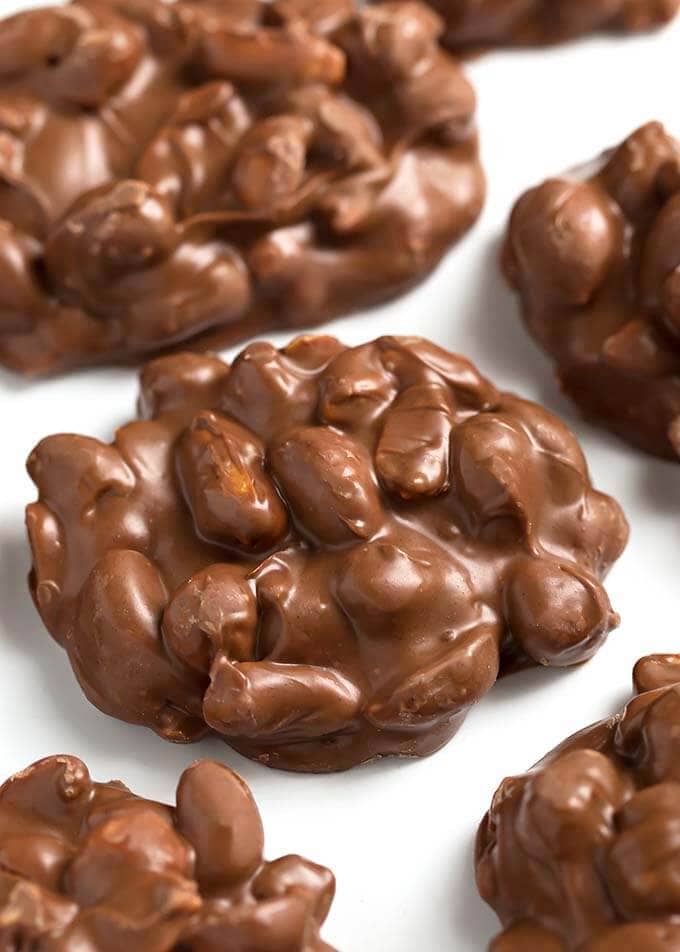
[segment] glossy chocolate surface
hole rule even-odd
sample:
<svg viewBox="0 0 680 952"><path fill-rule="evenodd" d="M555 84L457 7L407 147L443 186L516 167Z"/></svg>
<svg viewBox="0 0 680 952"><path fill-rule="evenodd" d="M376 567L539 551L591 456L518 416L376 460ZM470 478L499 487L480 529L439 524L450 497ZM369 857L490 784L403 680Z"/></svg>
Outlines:
<svg viewBox="0 0 680 952"><path fill-rule="evenodd" d="M6 781L0 788L0 947L8 952L195 952L333 952L318 934L334 896L334 880L330 871L293 854L268 863L262 856L264 836L258 809L245 782L229 769L213 761L199 761L184 771L179 781L175 808L137 797L119 782L93 783L85 765L75 757L63 755L44 758Z"/></svg>
<svg viewBox="0 0 680 952"><path fill-rule="evenodd" d="M27 463L40 497L26 512L33 555L32 592L48 630L64 646L85 693L103 712L150 727L172 741L191 741L212 730L245 755L271 766L312 771L338 770L386 754L425 755L452 737L467 711L503 673L525 664L570 665L591 657L617 620L600 581L626 544L627 524L616 502L593 489L577 439L559 420L537 405L497 391L468 361L419 338L384 338L349 350L332 337L302 337L280 351L264 341L248 346L229 368L215 357L184 354L156 359L142 370L141 420L122 427L111 445L84 436L56 435L41 441Z"/></svg>
<svg viewBox="0 0 680 952"><path fill-rule="evenodd" d="M191 339L199 347L237 341L264 329L314 324L400 293L429 271L477 217L485 194L474 124L475 96L456 62L438 46L443 23L426 5L400 1L369 9L347 0L239 0L227 3L208 0L81 0L66 6L28 11L0 21L0 363L25 373L43 373L82 363L131 358Z"/></svg>
<svg viewBox="0 0 680 952"><path fill-rule="evenodd" d="M478 833L476 857L478 887L484 899L492 905L506 929L489 947L496 952L675 952L680 946L680 683L680 658L653 656L639 661L635 670L636 688L654 687L638 695L620 713L569 738L526 774L504 780Z"/></svg>
<svg viewBox="0 0 680 952"><path fill-rule="evenodd" d="M645 31L658 27L671 21L680 7L680 0L428 0L442 17L446 25L444 40L451 49L460 50L497 45L506 46L518 46L552 44L570 40L597 31L607 31L621 33Z"/></svg>
<svg viewBox="0 0 680 952"><path fill-rule="evenodd" d="M504 272L521 297L524 318L529 331L555 360L560 385L587 417L597 420L630 442L651 453L676 460L680 454L680 144L657 123L651 123L634 132L624 143L588 167L545 182L522 196L512 212L504 253Z"/></svg>

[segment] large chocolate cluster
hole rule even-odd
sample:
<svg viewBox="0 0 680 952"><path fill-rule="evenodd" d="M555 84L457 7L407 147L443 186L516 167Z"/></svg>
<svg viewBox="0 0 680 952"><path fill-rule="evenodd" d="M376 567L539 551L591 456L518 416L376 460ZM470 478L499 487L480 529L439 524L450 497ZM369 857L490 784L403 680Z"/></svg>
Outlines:
<svg viewBox="0 0 680 952"><path fill-rule="evenodd" d="M493 906L506 930L490 945L494 952L675 952L680 946L680 683L680 662L657 656L641 660L636 667L636 687L655 687L635 697L622 712L569 738L528 773L503 781L477 835L477 881L482 896Z"/></svg>
<svg viewBox="0 0 680 952"><path fill-rule="evenodd" d="M672 20L680 6L680 0L427 0L442 16L446 26L444 42L455 50L493 45L533 45L558 43L597 31L636 32L654 29Z"/></svg>
<svg viewBox="0 0 680 952"><path fill-rule="evenodd" d="M0 21L0 363L33 374L155 351L199 335L198 346L241 339L263 328L309 325L395 295L421 277L477 218L485 192L474 125L475 97L458 66L437 44L443 24L427 6L405 1L365 10L350 0L237 0L80 0L69 5L27 11Z"/></svg>
<svg viewBox="0 0 680 952"><path fill-rule="evenodd" d="M541 407L496 390L468 361L419 338L384 338L349 350L332 337L301 337L280 351L264 341L247 347L230 367L215 357L183 354L156 359L142 370L141 420L121 427L112 445L73 434L47 437L32 453L28 465L40 497L26 512L33 554L32 591L46 626L66 650L87 698L108 714L152 728L167 739L190 742L212 729L242 753L272 766L315 771L339 769L386 754L424 755L450 739L468 710L503 673L525 664L570 665L590 658L617 621L600 580L626 544L627 524L616 502L592 488L583 455L572 432Z"/></svg>
<svg viewBox="0 0 680 952"><path fill-rule="evenodd" d="M677 459L680 454L680 145L656 122L638 129L616 149L604 155L597 163L535 187L519 198L511 217L504 254L505 275L520 293L527 328L555 360L561 386L587 416L600 421L628 441L659 456Z"/></svg>
<svg viewBox="0 0 680 952"><path fill-rule="evenodd" d="M263 859L263 831L258 809L247 786L236 774L216 762L201 761L186 769L179 780L176 808L137 797L119 782L94 783L82 761L70 756L53 756L37 762L0 786L0 947L4 950L46 952L333 952L318 934L334 896L334 880L330 871L293 854L268 862Z"/></svg>

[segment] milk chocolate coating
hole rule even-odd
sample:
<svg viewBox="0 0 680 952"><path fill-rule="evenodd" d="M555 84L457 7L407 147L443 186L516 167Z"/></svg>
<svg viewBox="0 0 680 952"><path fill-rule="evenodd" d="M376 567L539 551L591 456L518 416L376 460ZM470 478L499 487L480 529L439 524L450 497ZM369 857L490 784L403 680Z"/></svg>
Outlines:
<svg viewBox="0 0 680 952"><path fill-rule="evenodd" d="M674 673L668 663L663 677L657 658L640 660L635 671L636 688L654 685L654 689L637 695L621 712L570 737L525 775L504 779L478 832L476 852L477 883L482 896L496 911L505 929L489 946L495 952L676 952L680 945L680 666L676 655Z"/></svg>
<svg viewBox="0 0 680 952"><path fill-rule="evenodd" d="M475 220L483 202L484 187L474 123L475 95L459 67L437 43L444 24L428 7L412 2L393 2L372 10L360 8L351 0L236 0L80 0L67 6L28 11L0 21L0 363L25 373L44 373L83 363L129 358L195 339L198 348L242 339L264 329L310 325L399 294L424 275Z"/></svg>
<svg viewBox="0 0 680 952"><path fill-rule="evenodd" d="M442 17L446 25L444 40L447 46L457 51L465 51L471 48L494 46L519 46L553 44L570 40L598 31L622 33L646 31L664 25L674 18L680 6L680 0L427 0Z"/></svg>
<svg viewBox="0 0 680 952"><path fill-rule="evenodd" d="M65 755L44 758L7 780L0 788L0 948L41 952L315 952L333 952L318 934L335 894L333 873L294 854L269 862L263 859L263 829L258 809L244 780L223 765L212 761L197 761L180 776L175 808L140 798L119 782L95 783L80 759Z"/></svg>
<svg viewBox="0 0 680 952"><path fill-rule="evenodd" d="M385 754L426 755L450 740L468 710L505 671L527 664L570 665L590 658L617 621L600 581L626 544L627 524L616 502L593 489L577 439L560 421L538 406L497 390L468 361L419 338L385 338L349 350L332 337L301 337L280 351L264 341L248 346L230 367L214 357L185 354L158 358L141 371L141 420L122 427L111 445L84 436L56 435L41 441L27 463L40 497L26 512L33 554L32 595L51 634L65 647L85 694L101 710L127 721L147 725L169 740L191 741L212 730L246 756L276 767L313 771L338 770Z"/></svg>
<svg viewBox="0 0 680 952"><path fill-rule="evenodd" d="M672 685L680 682L680 654L653 654L639 659L634 668L633 675L634 687L638 693Z"/></svg>
<svg viewBox="0 0 680 952"><path fill-rule="evenodd" d="M656 455L676 460L680 454L680 144L657 123L651 123L634 132L624 143L586 168L546 182L522 195L512 212L503 256L506 276L521 296L524 318L529 331L555 360L560 384L586 416L600 422L631 443Z"/></svg>

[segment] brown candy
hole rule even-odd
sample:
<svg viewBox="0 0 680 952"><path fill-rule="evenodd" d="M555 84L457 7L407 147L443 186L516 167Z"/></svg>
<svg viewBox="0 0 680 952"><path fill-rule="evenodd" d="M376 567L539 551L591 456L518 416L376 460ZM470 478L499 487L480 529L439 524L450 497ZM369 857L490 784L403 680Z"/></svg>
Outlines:
<svg viewBox="0 0 680 952"><path fill-rule="evenodd" d="M503 781L478 832L476 854L477 885L484 899L492 905L505 929L489 946L496 952L613 952L624 948L642 952L675 952L680 938L677 921L680 914L680 692L678 659L675 655L676 681L671 678L672 655L639 660L635 670L636 688L655 680L657 687L635 697L622 712L569 738L526 774ZM659 665L665 668L666 684L659 674Z"/></svg>
<svg viewBox="0 0 680 952"><path fill-rule="evenodd" d="M292 854L268 863L263 857L263 830L257 807L245 782L225 766L211 761L198 761L181 774L175 808L139 798L119 782L95 783L83 763L73 756L47 757L9 779L0 788L0 944L3 948L55 952L85 949L101 952L235 952L332 952L318 935L334 896L334 880L330 871Z"/></svg>
<svg viewBox="0 0 680 952"><path fill-rule="evenodd" d="M394 296L424 276L478 217L485 194L474 123L475 96L458 65L438 44L443 24L425 5L402 0L371 10L349 0L327 0L322 4L283 0L222 3L206 0L75 0L67 6L28 11L0 21L0 363L23 373L45 373L80 364L133 358L190 340L199 349L240 340L262 329L315 324Z"/></svg>
<svg viewBox="0 0 680 952"><path fill-rule="evenodd" d="M634 32L656 28L672 20L679 8L679 0L427 0L444 20L446 27L444 38L446 45L458 51L477 47L552 44L569 40L595 31Z"/></svg>
<svg viewBox="0 0 680 952"><path fill-rule="evenodd" d="M591 657L616 622L601 581L626 544L627 524L616 502L592 488L581 449L569 430L543 408L498 391L469 362L422 339L386 337L351 349L328 337L300 337L279 351L264 341L248 346L229 368L212 356L177 355L156 359L142 370L141 420L121 427L112 445L78 436L49 436L32 452L28 465L41 497L26 511L34 564L31 581L35 601L51 634L65 647L87 698L108 714L147 726L173 741L191 741L212 730L244 754L274 767L315 771L341 769L387 754L426 755L444 744L500 674L528 664L567 666Z"/></svg>
<svg viewBox="0 0 680 952"><path fill-rule="evenodd" d="M657 123L649 123L586 170L548 181L524 194L515 205L510 221L503 256L505 275L521 297L523 314L528 330L555 361L560 384L586 416L599 421L631 443L656 455L676 460L680 454L680 145Z"/></svg>

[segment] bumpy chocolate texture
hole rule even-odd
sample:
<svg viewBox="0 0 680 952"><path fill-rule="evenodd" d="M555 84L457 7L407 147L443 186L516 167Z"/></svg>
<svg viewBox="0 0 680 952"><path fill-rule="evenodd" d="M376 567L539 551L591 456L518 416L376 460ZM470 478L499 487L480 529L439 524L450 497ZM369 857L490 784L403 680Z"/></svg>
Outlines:
<svg viewBox="0 0 680 952"><path fill-rule="evenodd" d="M318 934L334 896L334 880L330 871L292 854L267 863L263 858L263 831L258 809L245 782L228 768L211 761L199 761L181 774L175 808L137 797L119 782L94 783L82 761L70 756L53 756L37 762L0 786L0 948L36 952L314 952L333 952Z"/></svg>
<svg viewBox="0 0 680 952"><path fill-rule="evenodd" d="M506 929L489 947L497 952L676 952L680 947L680 699L680 657L654 656L639 661L635 670L636 689L654 688L636 696L622 712L569 738L528 773L503 781L478 832L476 856L478 886L484 899L492 905Z"/></svg>
<svg viewBox="0 0 680 952"><path fill-rule="evenodd" d="M446 25L444 40L446 45L456 50L494 45L530 45L558 43L597 31L634 32L649 30L669 22L678 12L680 0L428 0L442 17Z"/></svg>
<svg viewBox="0 0 680 952"><path fill-rule="evenodd" d="M458 66L437 44L443 24L428 7L406 1L360 10L349 0L236 0L81 0L70 5L25 12L0 22L0 361L17 370L35 373L162 349L198 335L200 346L242 339L266 327L305 326L397 294L426 273L478 216L485 193L474 125L475 97Z"/></svg>
<svg viewBox="0 0 680 952"><path fill-rule="evenodd" d="M638 129L623 144L589 167L544 183L521 196L512 213L504 253L505 274L521 296L524 318L529 331L555 360L561 386L588 417L598 420L633 444L659 456L675 459L680 455L680 145L656 122Z"/></svg>
<svg viewBox="0 0 680 952"><path fill-rule="evenodd" d="M264 341L247 347L230 368L217 358L186 354L159 358L142 370L142 420L122 427L111 445L81 436L57 435L40 442L27 465L41 497L27 512L34 563L31 590L48 629L67 650L79 681L90 700L108 714L147 725L171 740L190 741L212 729L247 756L277 767L320 771L343 768L385 754L424 755L450 739L469 707L489 689L500 673L521 664L569 665L591 657L616 621L600 580L625 543L628 529L617 503L592 488L583 456L573 434L546 410L511 395L501 394L467 361L419 338L386 338L349 350L332 337L302 337L280 351Z"/></svg>

